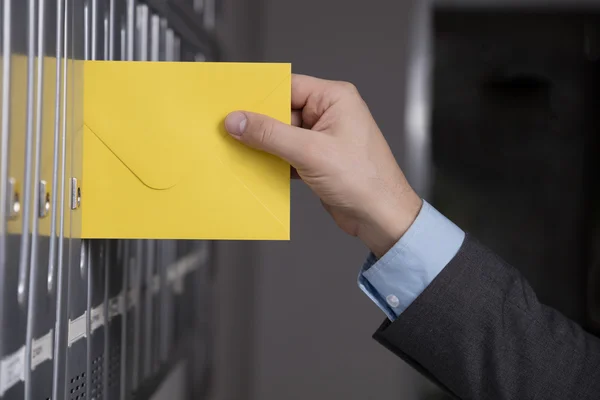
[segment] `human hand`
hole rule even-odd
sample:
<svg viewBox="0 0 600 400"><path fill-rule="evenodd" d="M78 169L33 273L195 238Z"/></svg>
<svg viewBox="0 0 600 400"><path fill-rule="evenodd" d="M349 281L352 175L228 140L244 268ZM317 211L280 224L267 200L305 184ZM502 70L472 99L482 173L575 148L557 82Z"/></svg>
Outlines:
<svg viewBox="0 0 600 400"><path fill-rule="evenodd" d="M348 83L329 81L295 74L292 79L292 126L263 115L242 111L233 112L226 117L225 126L231 136L253 148L273 154L289 162L303 181L317 194L325 208L343 231L362 240L376 256L380 257L388 251L408 229L416 217L423 202L409 185L367 106L354 86Z"/></svg>

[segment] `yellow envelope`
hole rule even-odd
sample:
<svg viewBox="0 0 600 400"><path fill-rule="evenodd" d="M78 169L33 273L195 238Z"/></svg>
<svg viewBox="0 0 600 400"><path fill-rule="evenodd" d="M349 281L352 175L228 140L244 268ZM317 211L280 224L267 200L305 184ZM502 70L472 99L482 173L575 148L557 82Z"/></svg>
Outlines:
<svg viewBox="0 0 600 400"><path fill-rule="evenodd" d="M223 120L233 110L247 110L265 114L290 124L291 68L289 64L126 62L86 61L84 77L83 173L81 187L82 238L212 239L288 240L290 227L290 166L278 158L249 148L233 139L225 132Z"/></svg>

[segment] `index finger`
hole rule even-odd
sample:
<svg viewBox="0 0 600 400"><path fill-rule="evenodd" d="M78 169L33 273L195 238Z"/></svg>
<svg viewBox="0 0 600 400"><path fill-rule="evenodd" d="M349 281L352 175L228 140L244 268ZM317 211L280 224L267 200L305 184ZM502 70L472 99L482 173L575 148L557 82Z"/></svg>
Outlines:
<svg viewBox="0 0 600 400"><path fill-rule="evenodd" d="M306 105L311 95L317 93L322 92L334 82L326 80L305 75L292 74L291 101L291 108L295 110L303 109Z"/></svg>

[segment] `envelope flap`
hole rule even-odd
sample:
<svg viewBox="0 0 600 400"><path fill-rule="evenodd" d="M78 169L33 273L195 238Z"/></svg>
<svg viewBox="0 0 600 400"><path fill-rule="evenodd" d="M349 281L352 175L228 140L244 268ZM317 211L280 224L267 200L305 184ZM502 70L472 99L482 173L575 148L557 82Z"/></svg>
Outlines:
<svg viewBox="0 0 600 400"><path fill-rule="evenodd" d="M263 105L282 83L289 82L290 68L288 64L186 63L148 62L112 62L90 61L85 64L84 121L86 126L144 185L152 189L161 190L169 189L193 172L192 166L195 157L207 156L211 146L215 146L215 152L223 140L222 122L228 112L238 109L269 112Z"/></svg>

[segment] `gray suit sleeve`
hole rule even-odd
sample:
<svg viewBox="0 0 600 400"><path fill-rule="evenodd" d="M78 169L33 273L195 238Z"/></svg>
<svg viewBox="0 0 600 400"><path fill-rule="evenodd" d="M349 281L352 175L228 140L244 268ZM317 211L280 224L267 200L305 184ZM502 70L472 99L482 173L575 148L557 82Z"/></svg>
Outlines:
<svg viewBox="0 0 600 400"><path fill-rule="evenodd" d="M533 291L520 273L474 239L468 234L459 252L423 293L392 323L386 320L373 337L458 399L559 399L600 400L600 340L555 310L540 304Z"/></svg>

